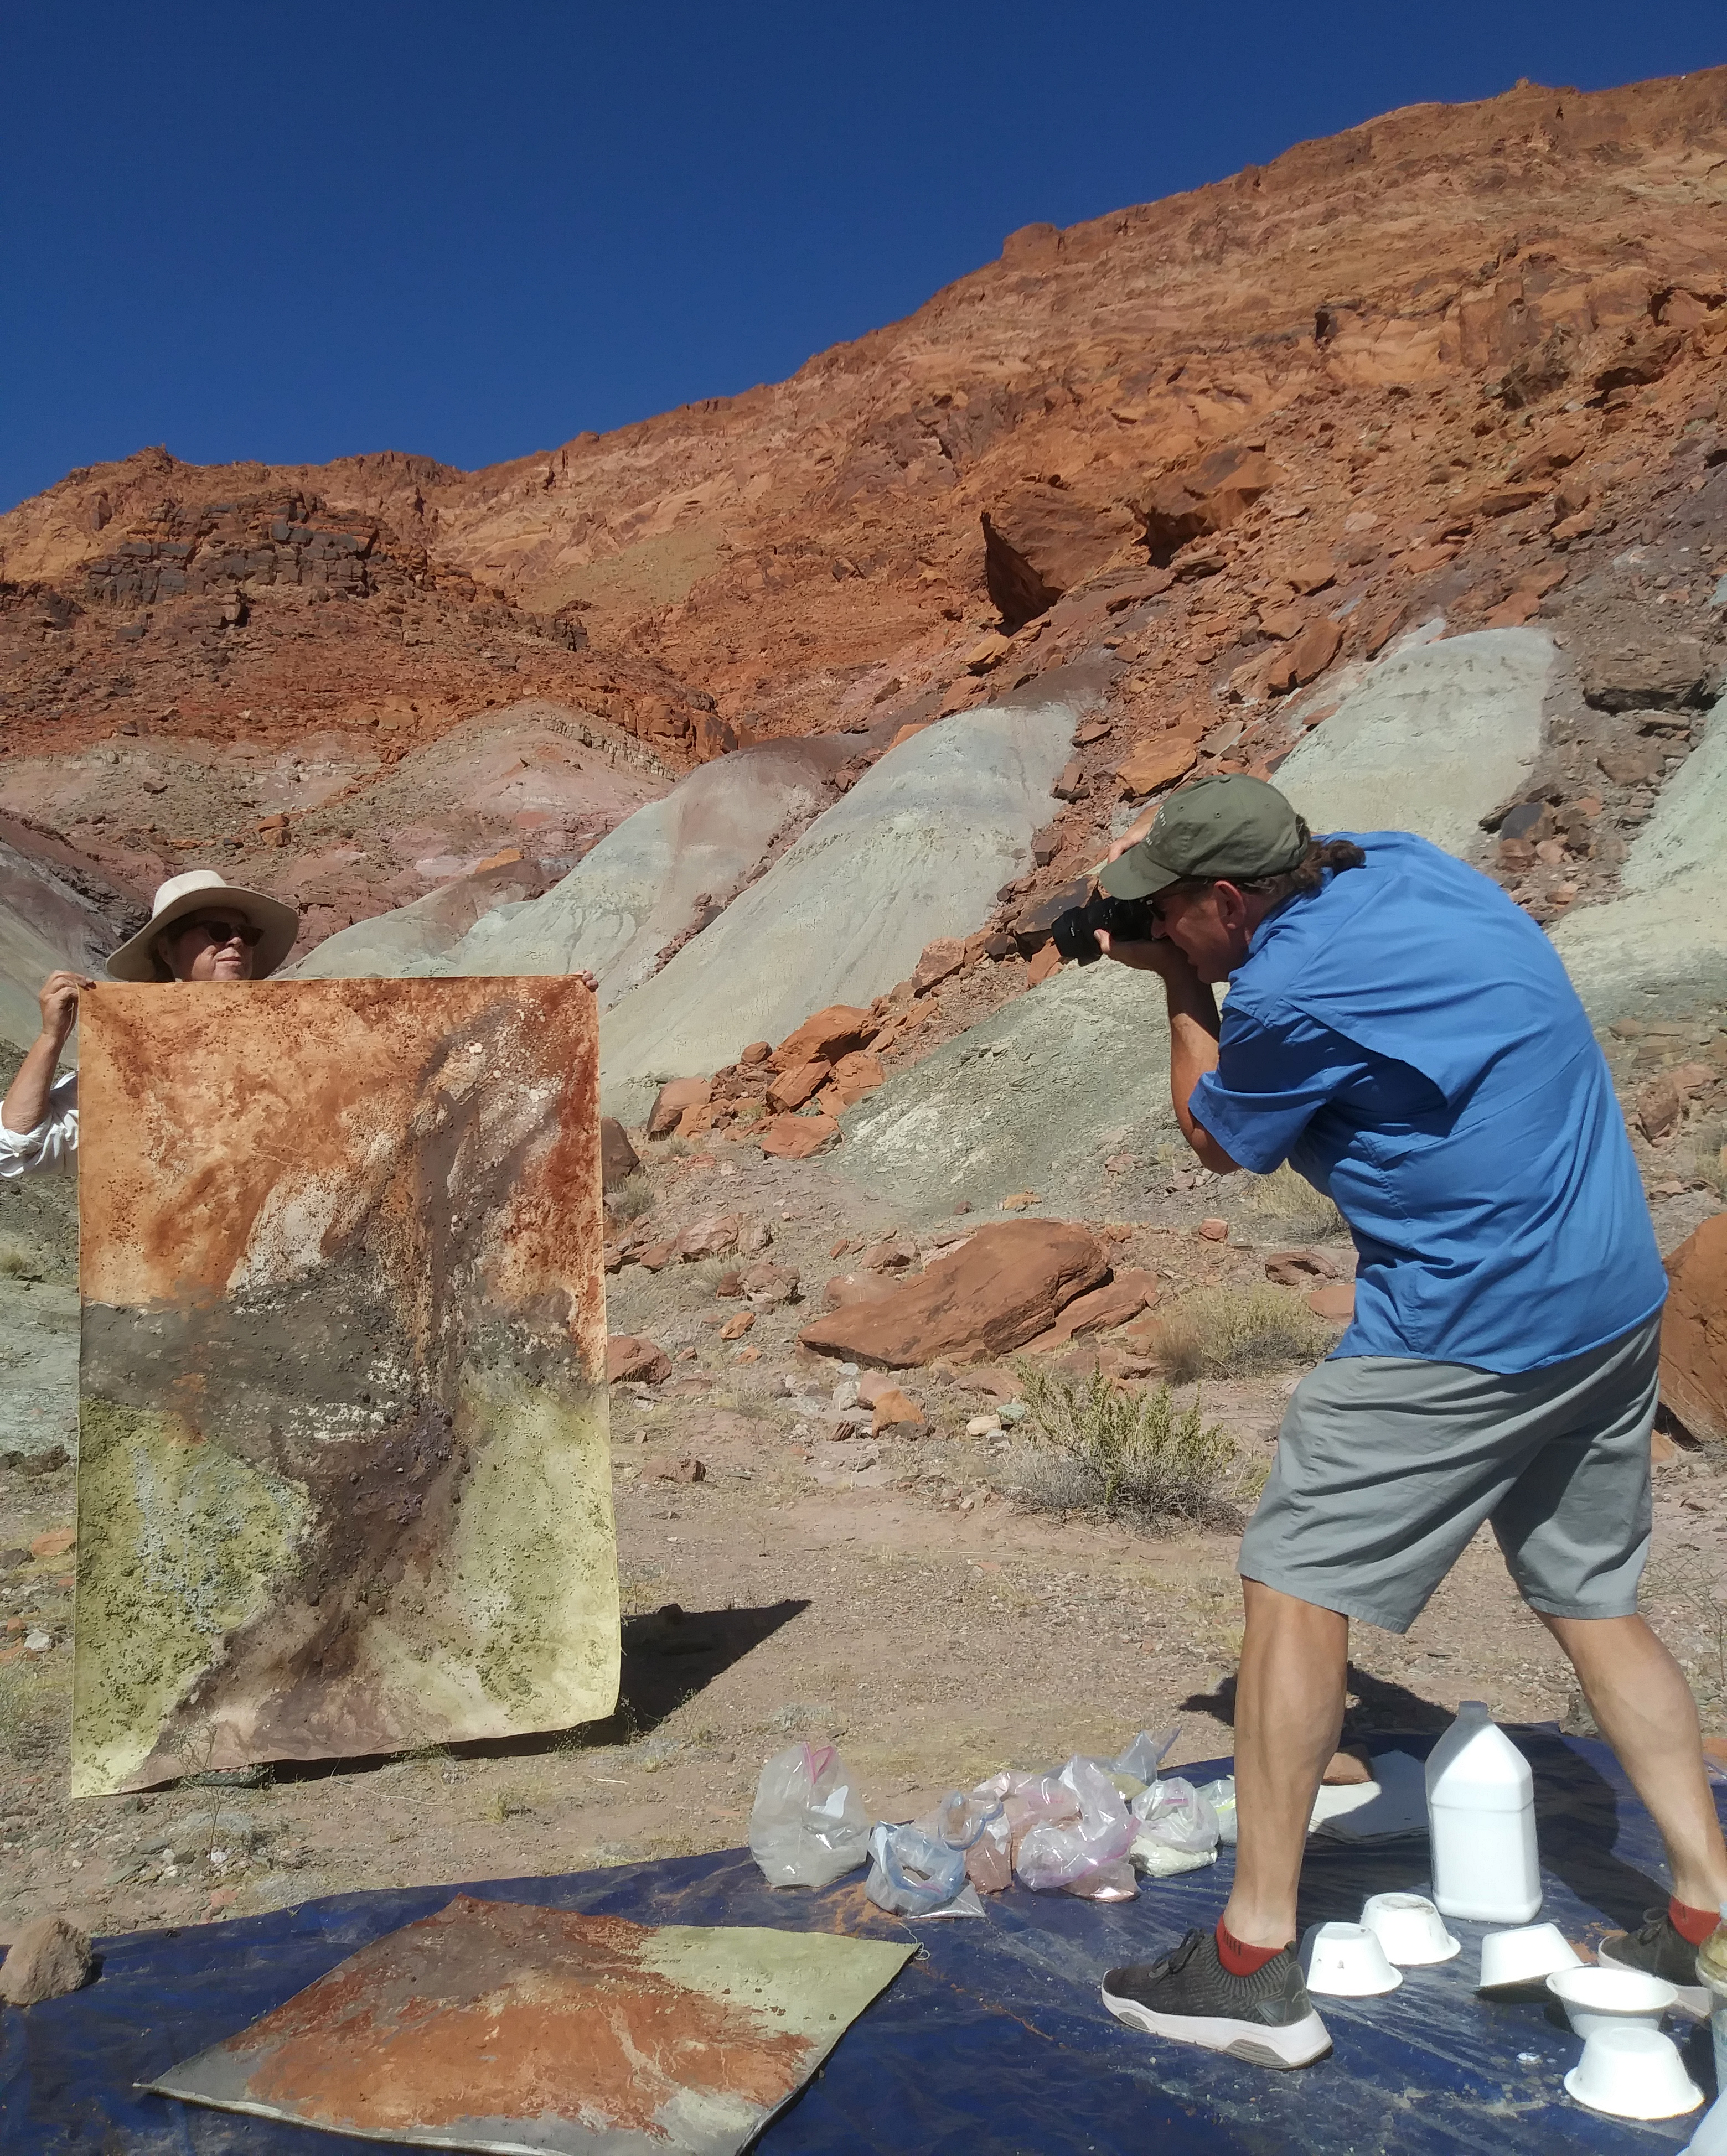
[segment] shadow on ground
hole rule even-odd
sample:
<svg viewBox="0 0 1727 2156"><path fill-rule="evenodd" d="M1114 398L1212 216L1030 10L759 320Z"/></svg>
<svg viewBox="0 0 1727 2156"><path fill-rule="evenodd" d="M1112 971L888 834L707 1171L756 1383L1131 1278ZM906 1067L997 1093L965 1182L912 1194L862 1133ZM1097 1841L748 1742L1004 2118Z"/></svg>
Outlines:
<svg viewBox="0 0 1727 2156"><path fill-rule="evenodd" d="M623 1620L619 1697L617 1710L604 1721L511 1738L456 1742L425 1749L456 1759L525 1758L561 1750L577 1750L625 1743L651 1732L673 1712L811 1605L806 1599L789 1599L771 1605L690 1612L671 1603L651 1614ZM383 1754L326 1760L281 1762L254 1774L199 1780L266 1779L285 1784L372 1771L403 1754Z"/></svg>

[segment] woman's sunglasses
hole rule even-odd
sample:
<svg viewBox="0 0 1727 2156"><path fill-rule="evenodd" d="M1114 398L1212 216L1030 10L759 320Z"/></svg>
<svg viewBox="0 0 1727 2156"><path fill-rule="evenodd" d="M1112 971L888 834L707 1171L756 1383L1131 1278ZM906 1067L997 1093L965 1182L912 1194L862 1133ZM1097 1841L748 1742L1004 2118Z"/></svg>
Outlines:
<svg viewBox="0 0 1727 2156"><path fill-rule="evenodd" d="M204 934L213 944L219 945L237 940L251 948L261 941L262 930L252 922L244 919L231 920L223 917L200 917L186 924L187 927Z"/></svg>

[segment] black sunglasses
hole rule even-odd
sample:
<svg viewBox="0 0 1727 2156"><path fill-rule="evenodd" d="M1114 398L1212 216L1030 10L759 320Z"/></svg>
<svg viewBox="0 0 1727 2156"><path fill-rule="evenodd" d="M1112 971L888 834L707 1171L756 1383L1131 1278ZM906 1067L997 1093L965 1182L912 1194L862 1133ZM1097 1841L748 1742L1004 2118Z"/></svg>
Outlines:
<svg viewBox="0 0 1727 2156"><path fill-rule="evenodd" d="M205 934L213 944L223 944L237 940L253 948L260 942L263 931L251 921L244 919L230 920L220 916L213 918L200 917L183 924L183 929L194 929Z"/></svg>

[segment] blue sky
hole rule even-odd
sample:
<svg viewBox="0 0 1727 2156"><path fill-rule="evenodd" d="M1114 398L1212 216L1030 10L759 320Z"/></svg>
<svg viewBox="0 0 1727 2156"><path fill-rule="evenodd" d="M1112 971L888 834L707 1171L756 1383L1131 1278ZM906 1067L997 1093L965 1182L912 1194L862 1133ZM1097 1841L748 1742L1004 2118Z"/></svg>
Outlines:
<svg viewBox="0 0 1727 2156"><path fill-rule="evenodd" d="M352 0L344 8L11 1L0 16L0 508L86 465L157 442L190 461L313 459L394 447L470 468L792 372L815 351L905 314L1035 219L1064 224L1210 180L1401 104L1488 96L1523 78L1589 89L1727 60L1722 0L1538 0L1183 7L879 0L866 8L791 4L580 6L542 0Z"/></svg>

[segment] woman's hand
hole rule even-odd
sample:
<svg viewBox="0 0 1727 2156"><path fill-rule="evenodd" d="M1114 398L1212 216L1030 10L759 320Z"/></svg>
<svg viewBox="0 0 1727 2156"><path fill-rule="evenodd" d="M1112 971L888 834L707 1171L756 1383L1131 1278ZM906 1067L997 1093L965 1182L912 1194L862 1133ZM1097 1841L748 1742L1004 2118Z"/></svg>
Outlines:
<svg viewBox="0 0 1727 2156"><path fill-rule="evenodd" d="M80 992L95 985L92 980L75 972L62 970L50 974L39 994L44 1040L51 1040L56 1055L68 1039L76 1022Z"/></svg>

